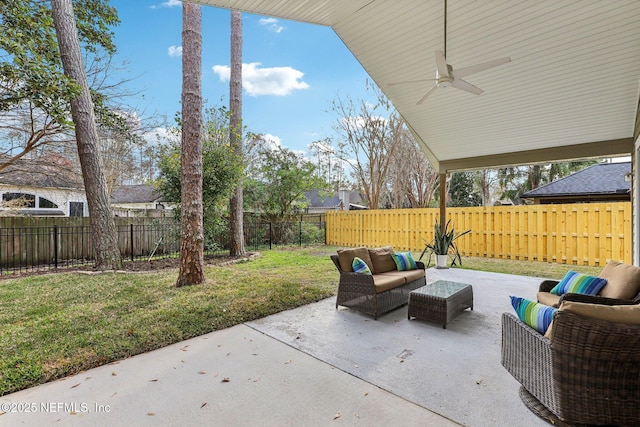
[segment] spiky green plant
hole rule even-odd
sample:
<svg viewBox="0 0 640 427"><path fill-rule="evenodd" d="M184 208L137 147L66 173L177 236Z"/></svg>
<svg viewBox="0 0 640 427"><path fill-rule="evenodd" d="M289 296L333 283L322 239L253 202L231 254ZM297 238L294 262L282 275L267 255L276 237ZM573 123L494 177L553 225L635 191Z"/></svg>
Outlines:
<svg viewBox="0 0 640 427"><path fill-rule="evenodd" d="M464 235L469 233L472 230L468 230L461 232L457 232L452 226L450 229L451 219L449 219L444 228L441 228L439 220L434 225L434 237L431 242L427 242L423 251L419 259L421 260L426 253L429 252L429 257L427 262L427 266L431 260L431 255L453 255L452 265L456 265L457 261L461 266L462 264L461 256L457 247L455 240Z"/></svg>

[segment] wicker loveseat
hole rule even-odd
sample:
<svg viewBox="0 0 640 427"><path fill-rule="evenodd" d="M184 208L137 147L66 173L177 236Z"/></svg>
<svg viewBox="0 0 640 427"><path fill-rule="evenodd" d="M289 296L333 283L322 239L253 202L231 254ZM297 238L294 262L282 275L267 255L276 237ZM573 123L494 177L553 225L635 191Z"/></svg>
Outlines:
<svg viewBox="0 0 640 427"><path fill-rule="evenodd" d="M344 249L339 250L337 255L330 256L340 274L336 302L336 307L341 306L352 308L372 316L376 319L380 315L390 311L407 303L411 291L425 285L426 283L424 262L416 261L417 270L399 271L391 255L395 252L391 246L369 249L364 247ZM372 274L355 273L351 265L355 257L362 259L369 265Z"/></svg>
<svg viewBox="0 0 640 427"><path fill-rule="evenodd" d="M525 405L537 415L556 425L579 425L583 424L633 426L640 426L640 306L628 300L622 301L587 295L569 294L564 299L553 319L549 333L544 336L522 322L515 315L504 313L502 319L502 364L521 385L520 396Z"/></svg>

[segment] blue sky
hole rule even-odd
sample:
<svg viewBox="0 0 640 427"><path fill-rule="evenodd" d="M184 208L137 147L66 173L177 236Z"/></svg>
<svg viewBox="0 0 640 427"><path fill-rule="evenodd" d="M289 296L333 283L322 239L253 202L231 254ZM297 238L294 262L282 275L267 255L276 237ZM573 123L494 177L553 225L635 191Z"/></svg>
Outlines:
<svg viewBox="0 0 640 427"><path fill-rule="evenodd" d="M329 111L331 103L337 96L358 99L366 98L365 85L367 74L331 28L243 13L243 117L245 126L253 132L271 135L282 145L295 150L304 151L309 143L334 135L332 127L337 118ZM127 61L127 77L135 79L128 86L141 91L139 96L126 102L148 114L156 113L172 120L176 112L180 110L181 84L181 43L182 15L181 2L174 0L111 0L110 4L118 10L121 24L114 28L118 50L117 62ZM202 5L203 51L203 96L209 105L228 105L229 82L224 79L230 60L230 11Z"/></svg>

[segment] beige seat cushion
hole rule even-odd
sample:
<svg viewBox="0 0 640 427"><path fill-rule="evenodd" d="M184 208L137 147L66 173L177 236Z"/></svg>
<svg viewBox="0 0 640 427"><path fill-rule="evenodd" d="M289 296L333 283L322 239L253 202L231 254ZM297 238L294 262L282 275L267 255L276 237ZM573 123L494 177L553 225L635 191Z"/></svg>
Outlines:
<svg viewBox="0 0 640 427"><path fill-rule="evenodd" d="M549 292L538 292L537 295L537 301L540 303L545 305L554 307L558 305L560 301L561 296L553 294Z"/></svg>
<svg viewBox="0 0 640 427"><path fill-rule="evenodd" d="M421 268L416 270L400 271L391 271L379 274L399 277L403 277L405 279L405 283L411 282L425 277L425 272Z"/></svg>
<svg viewBox="0 0 640 427"><path fill-rule="evenodd" d="M613 261L610 261L605 267L599 276L608 280L608 282L598 295L605 297L621 299L632 299L640 293L640 267L630 265Z"/></svg>
<svg viewBox="0 0 640 427"><path fill-rule="evenodd" d="M405 277L389 274L378 274L372 276L374 281L375 289L377 294L401 286L405 284Z"/></svg>
<svg viewBox="0 0 640 427"><path fill-rule="evenodd" d="M358 257L362 259L369 267L372 271L372 261L369 255L369 252L366 247L359 247L357 248L353 248L341 249L337 251L340 266L343 272L353 272L352 264L354 257Z"/></svg>
<svg viewBox="0 0 640 427"><path fill-rule="evenodd" d="M611 306L599 304L594 304L570 301L563 301L559 307L559 311L564 311L573 313L587 318L629 325L640 325L640 305L617 305ZM545 337L552 339L552 335L553 321L545 334Z"/></svg>
<svg viewBox="0 0 640 427"><path fill-rule="evenodd" d="M377 274L392 271L397 269L395 262L391 256L394 252L393 247L391 246L385 246L385 247L369 249L369 254L372 264L372 270L373 274Z"/></svg>
<svg viewBox="0 0 640 427"><path fill-rule="evenodd" d="M599 320L630 325L640 325L640 305L618 305L610 306L598 304L593 304L568 301L563 301L558 310L574 313L586 317Z"/></svg>

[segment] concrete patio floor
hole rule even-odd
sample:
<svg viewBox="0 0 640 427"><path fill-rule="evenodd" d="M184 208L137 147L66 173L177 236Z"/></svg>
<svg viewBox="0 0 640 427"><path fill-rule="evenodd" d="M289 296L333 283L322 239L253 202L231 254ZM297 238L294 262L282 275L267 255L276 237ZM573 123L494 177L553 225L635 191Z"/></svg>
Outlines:
<svg viewBox="0 0 640 427"><path fill-rule="evenodd" d="M541 279L455 269L440 270L430 269L427 273L427 282L444 279L473 284L475 310L462 312L447 327L418 320L408 320L406 305L375 320L353 310L335 307L335 297L248 323L212 333L0 398L0 425L129 425L322 426L326 425L491 426L543 426L548 425L528 411L518 397L519 385L500 364L501 313L512 310L508 297L513 294L533 299Z"/></svg>
<svg viewBox="0 0 640 427"><path fill-rule="evenodd" d="M335 309L335 299L331 298L302 308L280 313L248 324L254 328L324 362L465 426L548 426L525 407L518 395L519 383L501 366L501 317L503 312L513 312L508 295L520 296L535 300L537 289L542 278L535 278L457 269L431 269L427 270L427 282L446 280L472 284L474 295L474 309L464 311L443 329L441 325L418 320L408 320L406 306L379 317L377 321L348 308Z"/></svg>

